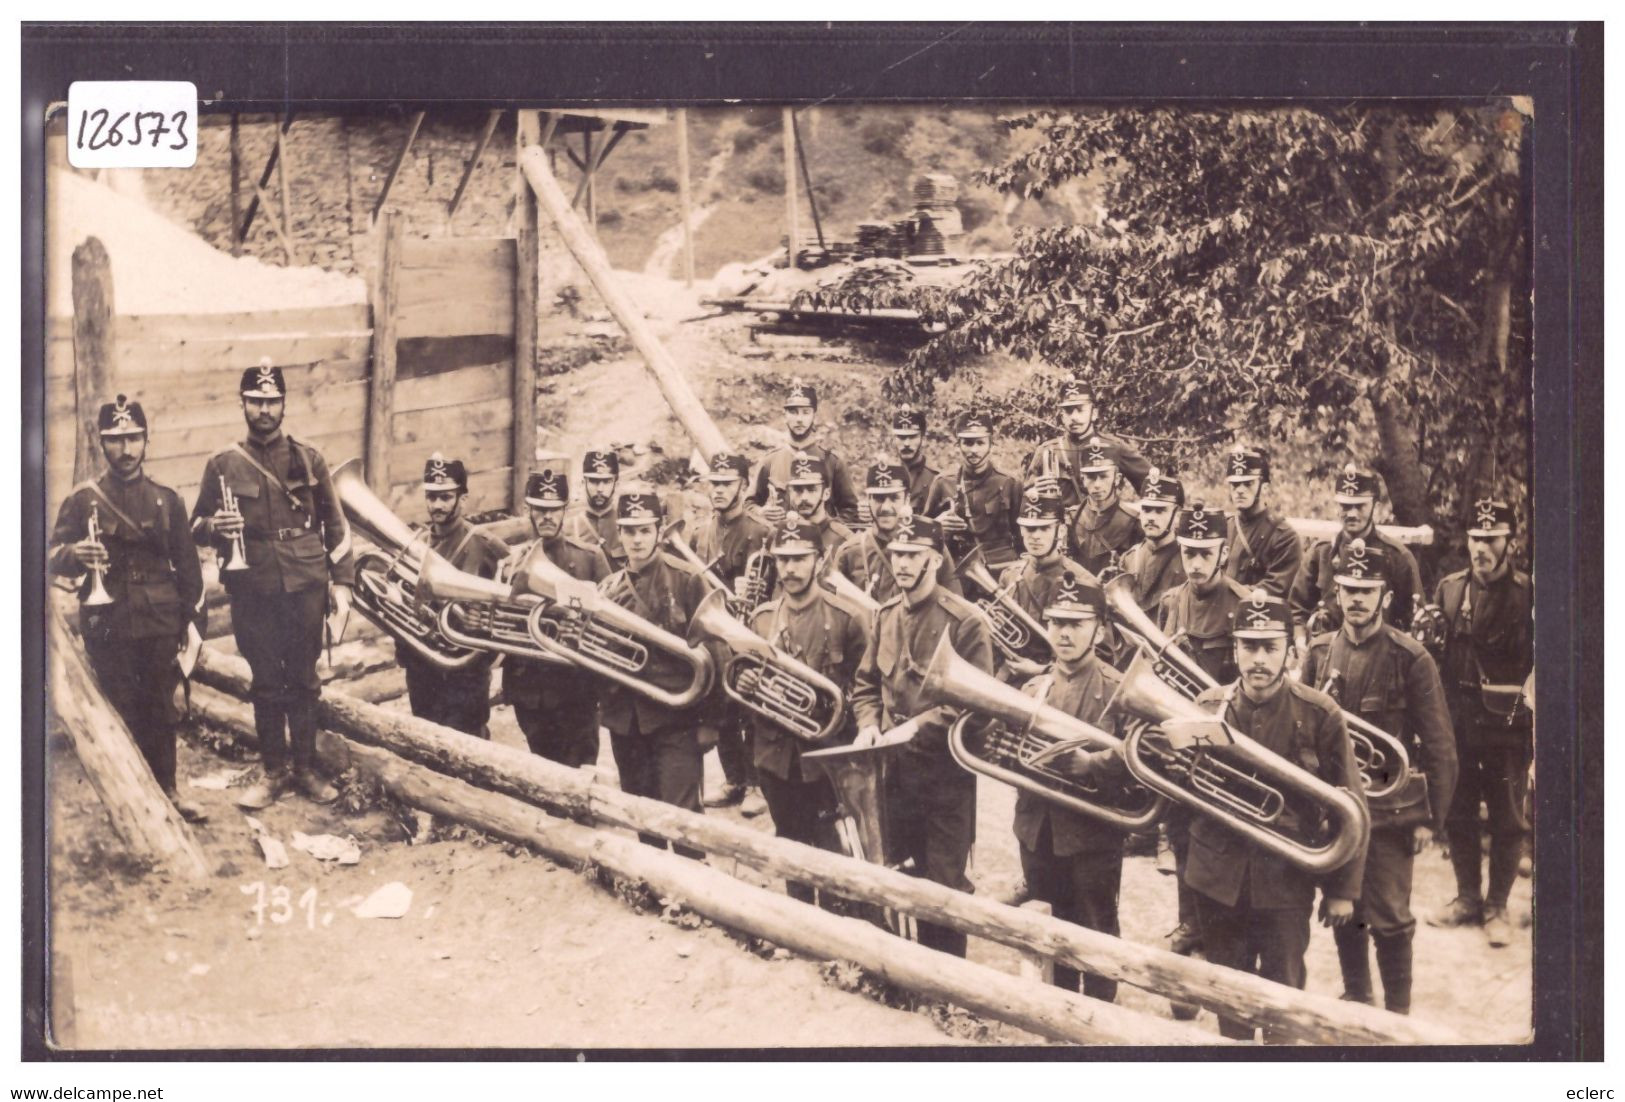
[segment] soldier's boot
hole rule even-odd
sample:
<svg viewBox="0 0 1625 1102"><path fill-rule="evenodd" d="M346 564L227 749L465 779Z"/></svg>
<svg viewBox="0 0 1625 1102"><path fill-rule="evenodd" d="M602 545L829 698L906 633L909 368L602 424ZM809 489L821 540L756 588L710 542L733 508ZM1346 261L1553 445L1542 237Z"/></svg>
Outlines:
<svg viewBox="0 0 1625 1102"><path fill-rule="evenodd" d="M338 789L321 776L315 765L316 719L317 694L302 693L288 703L288 721L294 781L300 792L312 801L321 804L330 803L339 796Z"/></svg>
<svg viewBox="0 0 1625 1102"><path fill-rule="evenodd" d="M293 781L287 767L277 768L266 767L262 780L242 792L237 798L236 802L239 807L250 810L261 810L274 804L291 789Z"/></svg>
<svg viewBox="0 0 1625 1102"><path fill-rule="evenodd" d="M1375 953L1382 984L1385 1008L1393 1013L1410 1014L1412 981L1412 934L1408 932L1400 935L1374 935Z"/></svg>
<svg viewBox="0 0 1625 1102"><path fill-rule="evenodd" d="M1343 985L1342 1000L1374 1005L1370 967L1370 954L1371 936L1365 929L1352 926L1335 927L1333 933L1338 955Z"/></svg>
<svg viewBox="0 0 1625 1102"><path fill-rule="evenodd" d="M185 821L192 823L199 823L206 822L208 818L207 812L199 805L182 797L175 787L167 787L163 790L172 805Z"/></svg>
<svg viewBox="0 0 1625 1102"><path fill-rule="evenodd" d="M1479 926L1484 922L1484 907L1481 899L1458 896L1454 899L1442 910L1428 915L1427 920L1431 926L1441 927Z"/></svg>

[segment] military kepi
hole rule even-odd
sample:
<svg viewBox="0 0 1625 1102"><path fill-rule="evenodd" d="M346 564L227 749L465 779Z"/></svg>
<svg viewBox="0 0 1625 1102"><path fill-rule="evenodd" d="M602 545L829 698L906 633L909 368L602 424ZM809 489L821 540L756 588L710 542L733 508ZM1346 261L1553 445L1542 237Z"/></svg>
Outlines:
<svg viewBox="0 0 1625 1102"><path fill-rule="evenodd" d="M942 534L940 526L933 518L915 515L904 520L898 525L887 544L888 551L909 551L942 550Z"/></svg>
<svg viewBox="0 0 1625 1102"><path fill-rule="evenodd" d="M1472 525L1467 529L1467 534L1472 537L1491 538L1498 536L1511 536L1514 530L1514 516L1511 506L1505 501L1493 499L1482 499L1475 503Z"/></svg>
<svg viewBox="0 0 1625 1102"><path fill-rule="evenodd" d="M1085 445L1079 468L1080 472L1088 473L1109 471L1116 468L1119 451L1117 447L1097 436L1091 436Z"/></svg>
<svg viewBox="0 0 1625 1102"><path fill-rule="evenodd" d="M1285 601L1266 590L1254 589L1249 597L1236 607L1232 615L1232 636L1236 638L1265 638L1290 637L1292 633L1292 620L1290 611Z"/></svg>
<svg viewBox="0 0 1625 1102"><path fill-rule="evenodd" d="M1222 511L1208 509L1200 502L1195 502L1181 512L1176 529L1176 539L1180 544L1194 547L1218 545L1227 540L1227 517Z"/></svg>
<svg viewBox="0 0 1625 1102"><path fill-rule="evenodd" d="M594 449L584 452L582 464L584 476L595 477L616 477L619 472L619 462L617 453L611 450Z"/></svg>
<svg viewBox="0 0 1625 1102"><path fill-rule="evenodd" d="M1378 479L1375 473L1351 463L1346 465L1338 475L1335 483L1334 498L1340 504L1360 504L1375 501L1378 494Z"/></svg>
<svg viewBox="0 0 1625 1102"><path fill-rule="evenodd" d="M561 508L566 505L568 498L568 480L565 471L549 467L530 472L527 478L524 494L525 504L542 508Z"/></svg>
<svg viewBox="0 0 1625 1102"><path fill-rule="evenodd" d="M617 524L624 526L640 525L652 523L659 524L661 517L661 506L657 495L651 491L634 491L621 494L618 499L617 510Z"/></svg>
<svg viewBox="0 0 1625 1102"><path fill-rule="evenodd" d="M1041 527L1060 522L1063 518L1063 505L1059 499L1048 499L1029 494L1025 495L1017 518L1017 524L1022 527Z"/></svg>
<svg viewBox="0 0 1625 1102"><path fill-rule="evenodd" d="M140 402L130 402L124 394L118 394L114 402L101 404L98 414L98 432L101 437L140 435L147 431L147 422Z"/></svg>
<svg viewBox="0 0 1625 1102"><path fill-rule="evenodd" d="M817 554L820 549L813 527L805 523L798 513L792 511L787 513L782 523L773 532L771 550L773 554L791 556Z"/></svg>
<svg viewBox="0 0 1625 1102"><path fill-rule="evenodd" d="M867 471L865 489L866 493L902 492L908 488L908 477L906 469L886 456L879 456Z"/></svg>
<svg viewBox="0 0 1625 1102"><path fill-rule="evenodd" d="M799 378L793 378L782 405L786 408L801 406L817 408L818 403L816 389L810 384L804 382Z"/></svg>
<svg viewBox="0 0 1625 1102"><path fill-rule="evenodd" d="M712 457L709 471L706 476L707 480L713 482L743 481L749 478L749 462L744 456L732 453L720 452Z"/></svg>
<svg viewBox="0 0 1625 1102"><path fill-rule="evenodd" d="M915 406L905 404L900 406L894 411L891 426L893 433L898 435L923 434L926 428L926 419L924 413Z"/></svg>
<svg viewBox="0 0 1625 1102"><path fill-rule="evenodd" d="M826 475L823 461L820 457L806 453L798 453L792 458L790 471L787 481L787 485L812 485L826 483Z"/></svg>
<svg viewBox="0 0 1625 1102"><path fill-rule="evenodd" d="M987 438L991 437L991 422L987 415L979 413L965 413L959 417L956 429L956 434L959 438L968 439Z"/></svg>
<svg viewBox="0 0 1625 1102"><path fill-rule="evenodd" d="M1244 481L1256 478L1266 482L1270 480L1269 462L1267 453L1260 448L1239 446L1231 450L1226 459L1226 481Z"/></svg>
<svg viewBox="0 0 1625 1102"><path fill-rule="evenodd" d="M1333 563L1335 583L1348 586L1373 587L1383 584L1387 575L1387 555L1382 545L1356 538L1346 542Z"/></svg>
<svg viewBox="0 0 1625 1102"><path fill-rule="evenodd" d="M1094 400L1093 388L1083 380L1069 379L1062 385L1059 406L1063 408L1093 404Z"/></svg>
<svg viewBox="0 0 1625 1102"><path fill-rule="evenodd" d="M426 461L422 489L427 492L447 492L452 491L467 492L467 476L464 462L455 459L447 460L437 451Z"/></svg>
<svg viewBox="0 0 1625 1102"><path fill-rule="evenodd" d="M1104 618L1106 608L1103 590L1096 582L1085 578L1069 570L1063 576L1060 584L1043 612L1046 619L1076 621L1091 618Z"/></svg>
<svg viewBox="0 0 1625 1102"><path fill-rule="evenodd" d="M1146 477L1140 497L1141 502L1167 502L1177 507L1182 507L1185 502L1184 486L1177 479L1165 476L1158 470L1153 468Z"/></svg>
<svg viewBox="0 0 1625 1102"><path fill-rule="evenodd" d="M267 359L262 359L257 367L243 370L240 386L240 394L244 397L267 399L285 398L287 392L282 370Z"/></svg>

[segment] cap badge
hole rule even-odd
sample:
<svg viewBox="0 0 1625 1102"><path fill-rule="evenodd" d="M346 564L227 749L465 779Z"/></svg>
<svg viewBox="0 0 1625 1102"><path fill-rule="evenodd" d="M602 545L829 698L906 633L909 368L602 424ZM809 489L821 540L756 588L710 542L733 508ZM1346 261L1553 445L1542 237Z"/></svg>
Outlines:
<svg viewBox="0 0 1625 1102"><path fill-rule="evenodd" d="M1248 463L1246 454L1242 452L1234 452L1231 457L1231 470L1233 475L1242 476L1248 474Z"/></svg>
<svg viewBox="0 0 1625 1102"><path fill-rule="evenodd" d="M1497 520L1495 504L1492 500L1483 500L1476 503L1477 521L1480 528L1488 528L1494 525Z"/></svg>

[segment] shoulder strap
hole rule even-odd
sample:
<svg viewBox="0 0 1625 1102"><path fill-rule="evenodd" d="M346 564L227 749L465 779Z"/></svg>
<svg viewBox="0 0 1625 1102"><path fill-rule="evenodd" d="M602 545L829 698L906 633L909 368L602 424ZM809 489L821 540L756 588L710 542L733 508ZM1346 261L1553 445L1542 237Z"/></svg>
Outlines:
<svg viewBox="0 0 1625 1102"><path fill-rule="evenodd" d="M1230 528L1237 538L1241 548L1251 557L1256 557L1241 521L1241 517L1237 514L1231 517L1229 521Z"/></svg>
<svg viewBox="0 0 1625 1102"><path fill-rule="evenodd" d="M142 531L141 526L110 500L98 485L92 480L87 480L74 488L75 492L82 490L87 491L97 498L112 514L124 524L137 532Z"/></svg>
<svg viewBox="0 0 1625 1102"><path fill-rule="evenodd" d="M304 505L281 478L254 458L240 443L233 443L230 449L240 456L265 477L271 485L280 490L286 496L293 507L300 511L304 511ZM290 438L289 442L291 447L298 447Z"/></svg>

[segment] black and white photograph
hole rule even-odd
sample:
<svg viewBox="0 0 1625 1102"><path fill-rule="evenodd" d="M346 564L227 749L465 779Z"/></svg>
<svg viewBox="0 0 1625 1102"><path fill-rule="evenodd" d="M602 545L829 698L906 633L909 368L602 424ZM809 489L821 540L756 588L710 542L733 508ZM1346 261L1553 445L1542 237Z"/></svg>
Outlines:
<svg viewBox="0 0 1625 1102"><path fill-rule="evenodd" d="M948 1058L1036 1047L1524 1046L1535 1042L1540 878L1537 838L1575 820L1537 821L1535 672L1535 173L1542 106L1521 87L1473 97L944 99L788 97L781 103L632 99L249 103L199 85L189 167L86 167L130 119L57 103L44 128L43 446L43 759L45 1043L54 1052L453 1050L921 1050Z"/></svg>

